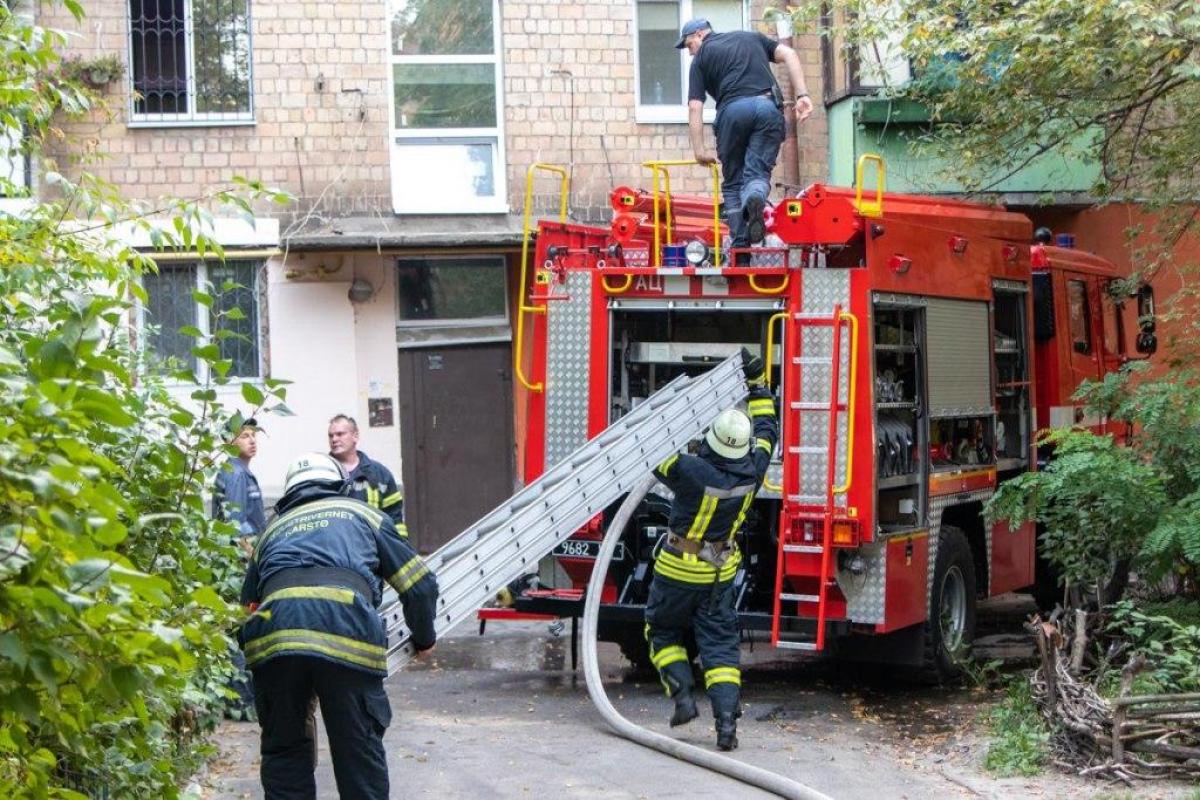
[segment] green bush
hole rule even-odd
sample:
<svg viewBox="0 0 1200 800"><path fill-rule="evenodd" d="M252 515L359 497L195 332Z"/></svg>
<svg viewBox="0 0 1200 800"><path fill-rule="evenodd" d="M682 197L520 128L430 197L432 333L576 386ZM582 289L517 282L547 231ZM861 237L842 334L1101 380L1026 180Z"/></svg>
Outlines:
<svg viewBox="0 0 1200 800"><path fill-rule="evenodd" d="M1003 699L986 714L991 738L984 765L987 770L1003 777L1019 775L1028 776L1039 774L1046 760L1050 733L1044 720L1039 713L1027 677L1017 676L1009 680Z"/></svg>
<svg viewBox="0 0 1200 800"><path fill-rule="evenodd" d="M235 611L225 600L242 565L231 542L232 527L209 520L204 498L219 459L228 415L215 400L228 368L212 342L198 341L194 351L212 379L202 384L188 369L166 375L148 368L131 338L130 318L141 291L137 277L153 263L114 240L113 227L122 220L151 231L144 210L122 203L111 188L86 176L74 184L49 171L43 181L57 197L18 217L0 215L0 797L78 797L103 793L132 798L171 797L204 752L201 733L219 718ZM57 74L60 37L22 22L0 6L0 130L24 129L32 149L47 135L54 114L86 110L90 96ZM221 251L192 228L208 212L185 202L172 205L170 234L152 232L158 242L219 259ZM244 386L242 399L253 409L278 402L283 393L278 381ZM248 197L223 193L213 199L248 209ZM164 388L167 379L186 387L182 401ZM245 183L246 195L262 194L262 187Z"/></svg>

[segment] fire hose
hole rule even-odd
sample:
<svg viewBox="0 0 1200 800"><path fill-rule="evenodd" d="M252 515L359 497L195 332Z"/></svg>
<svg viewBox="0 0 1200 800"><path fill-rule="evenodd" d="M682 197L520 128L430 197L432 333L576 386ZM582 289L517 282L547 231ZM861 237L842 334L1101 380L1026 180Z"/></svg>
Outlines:
<svg viewBox="0 0 1200 800"><path fill-rule="evenodd" d="M634 485L606 531L588 587L583 618L583 657L586 683L590 697L600 714L616 733L634 742L785 798L800 800L831 800L827 795L793 780L769 771L635 725L617 712L606 695L599 671L596 634L601 591L606 573L620 537L636 508L655 482L653 475L647 475Z"/></svg>

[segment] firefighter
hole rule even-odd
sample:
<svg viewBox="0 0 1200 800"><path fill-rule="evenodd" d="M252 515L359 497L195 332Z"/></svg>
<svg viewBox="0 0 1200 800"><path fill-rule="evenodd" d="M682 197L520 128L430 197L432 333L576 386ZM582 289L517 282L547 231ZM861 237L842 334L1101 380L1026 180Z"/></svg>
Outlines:
<svg viewBox="0 0 1200 800"><path fill-rule="evenodd" d="M709 427L696 455L678 454L664 461L653 474L674 493L667 534L659 546L645 616L650 658L675 706L670 726L684 725L699 716L693 693L693 674L683 638L690 627L694 633L704 671L705 687L711 701L719 750L737 748L736 727L740 711L740 641L737 615L733 605L733 578L742 560L735 538L765 476L778 435L773 396L765 384L762 361L743 350L744 369L751 386L746 413L736 407L721 412Z"/></svg>
<svg viewBox="0 0 1200 800"><path fill-rule="evenodd" d="M392 715L383 682L387 669L386 634L376 609L381 600L381 578L397 590L417 654L430 652L435 644L434 616L438 590L435 576L396 530L389 516L347 496L350 485L338 462L325 453L301 455L289 465L277 517L257 541L242 588L242 602L253 609L238 638L254 676L256 707L261 727L261 778L266 798L315 798L314 739L306 723L310 698L318 697L329 740L339 796L382 800L388 797L388 772L382 737Z"/></svg>
<svg viewBox="0 0 1200 800"><path fill-rule="evenodd" d="M719 158L723 175L722 191L733 249L762 242L765 232L763 213L770 187L770 179L785 133L783 103L770 64L784 64L796 94L793 113L797 124L804 122L813 112L813 104L805 85L799 57L793 49L756 32L742 31L715 33L708 20L697 18L682 25L676 49L687 49L692 57L688 88L689 136L697 163L712 164ZM715 133L717 144L716 156L704 145L703 110L706 94L716 101Z"/></svg>
<svg viewBox="0 0 1200 800"><path fill-rule="evenodd" d="M397 484L390 470L382 464L374 461L357 448L360 432L354 418L339 413L330 420L328 431L330 453L347 472L351 483L351 496L385 512L392 519L400 536L407 538L408 532L403 520L403 490Z"/></svg>

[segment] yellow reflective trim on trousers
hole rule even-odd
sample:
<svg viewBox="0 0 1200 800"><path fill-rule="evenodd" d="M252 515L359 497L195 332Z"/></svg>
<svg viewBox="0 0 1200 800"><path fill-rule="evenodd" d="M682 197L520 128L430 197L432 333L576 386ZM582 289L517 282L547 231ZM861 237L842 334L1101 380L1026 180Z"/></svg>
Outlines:
<svg viewBox="0 0 1200 800"><path fill-rule="evenodd" d="M656 653L652 654L651 659L653 665L660 670L673 663L688 660L687 654L685 648L677 645L672 645L662 649Z"/></svg>
<svg viewBox="0 0 1200 800"><path fill-rule="evenodd" d="M675 454L664 461L658 466L657 471L664 476L667 475L670 469L679 459L679 455Z"/></svg>
<svg viewBox="0 0 1200 800"><path fill-rule="evenodd" d="M382 646L360 641L352 638L308 629L282 629L246 642L244 649L247 655L280 640L293 639L300 641L315 641L333 647L354 651L368 655L380 655L386 657L386 648Z"/></svg>
<svg viewBox="0 0 1200 800"><path fill-rule="evenodd" d="M281 642L274 645L261 652L256 651L253 655L247 652L245 657L247 666L252 666L266 659L277 652L309 651L321 653L346 662L385 672L387 668L386 657L374 658L357 655L311 642L296 641L294 642Z"/></svg>
<svg viewBox="0 0 1200 800"><path fill-rule="evenodd" d="M763 398L752 400L748 404L749 417L775 415L774 402L772 399Z"/></svg>
<svg viewBox="0 0 1200 800"><path fill-rule="evenodd" d="M403 539L409 539L409 532L405 523L401 522L393 524L399 537Z"/></svg>
<svg viewBox="0 0 1200 800"><path fill-rule="evenodd" d="M769 454L773 452L773 446L770 440L765 438L756 438L756 447L763 450Z"/></svg>
<svg viewBox="0 0 1200 800"><path fill-rule="evenodd" d="M281 589L270 594L260 603L260 608L278 600L291 599L315 599L328 600L351 605L354 601L355 593L352 589L333 587L311 586L298 586Z"/></svg>
<svg viewBox="0 0 1200 800"><path fill-rule="evenodd" d="M381 508L388 508L404 500L402 492L397 491L390 495L383 497L380 504Z"/></svg>
<svg viewBox="0 0 1200 800"><path fill-rule="evenodd" d="M719 667L705 671L705 683L706 689L718 683L732 683L741 686L740 669L735 667Z"/></svg>
<svg viewBox="0 0 1200 800"><path fill-rule="evenodd" d="M710 584L715 578L722 582L731 580L741 562L741 550L735 550L718 574L714 566L702 560L686 561L666 551L661 552L655 562L655 572L669 578L689 583Z"/></svg>
<svg viewBox="0 0 1200 800"><path fill-rule="evenodd" d="M694 540L701 540L710 523L717 508L718 499L705 494L702 500L696 515L687 533L686 538Z"/></svg>

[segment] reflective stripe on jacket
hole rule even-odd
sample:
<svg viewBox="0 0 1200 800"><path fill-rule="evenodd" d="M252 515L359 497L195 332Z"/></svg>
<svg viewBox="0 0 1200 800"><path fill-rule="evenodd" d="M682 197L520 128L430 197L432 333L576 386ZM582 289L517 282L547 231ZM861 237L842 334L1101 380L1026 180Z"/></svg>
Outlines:
<svg viewBox="0 0 1200 800"><path fill-rule="evenodd" d="M322 658L372 673L386 674L386 635L377 610L382 597L382 582L386 580L399 594L407 624L417 649L427 649L436 641L433 624L438 590L435 576L405 540L399 536L389 517L361 502L326 490L303 487L280 500L280 515L259 538L242 589L242 604L259 604L244 624L239 637L249 666L254 667L282 655L301 655ZM316 567L351 571L360 579L348 582L371 587L370 598L345 585L295 585L273 590L263 597L263 589L284 570L303 570Z"/></svg>
<svg viewBox="0 0 1200 800"><path fill-rule="evenodd" d="M399 533L402 537L408 537L407 529L403 524L403 488L398 486L393 475L387 467L370 459L363 451L358 451L359 463L349 475L351 486L350 496L385 512L396 525Z"/></svg>
<svg viewBox="0 0 1200 800"><path fill-rule="evenodd" d="M748 454L739 459L724 458L703 447L704 457L682 454L671 456L654 470L655 476L675 493L669 520L670 530L678 536L695 541L729 542L728 557L719 568L698 555L661 548L656 558L655 573L669 579L692 584L732 580L743 558L734 538L743 524L765 475L778 437L778 430L773 397L768 389L756 388L750 392L748 407L754 435Z"/></svg>

